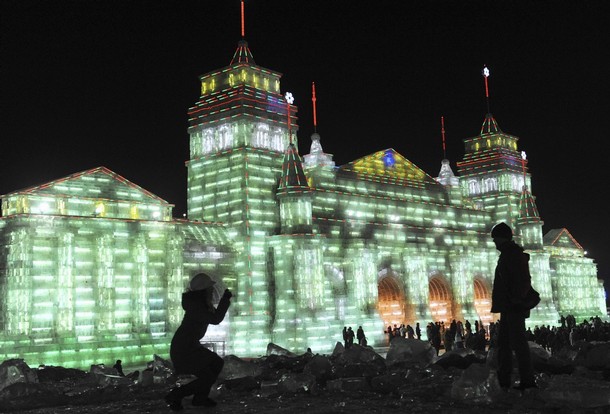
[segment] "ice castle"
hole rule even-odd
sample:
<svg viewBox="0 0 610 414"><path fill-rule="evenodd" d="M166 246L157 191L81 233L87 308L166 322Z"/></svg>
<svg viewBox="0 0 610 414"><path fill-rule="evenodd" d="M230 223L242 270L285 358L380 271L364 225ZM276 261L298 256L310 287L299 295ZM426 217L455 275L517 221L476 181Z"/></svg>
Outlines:
<svg viewBox="0 0 610 414"><path fill-rule="evenodd" d="M241 356L259 356L271 341L295 352L331 352L344 326L363 327L371 343L383 343L385 326L454 319L489 322L497 315L490 314L491 287L498 253L488 235L492 226L503 220L514 228L516 240L528 250L533 283L543 298L527 323L556 325L561 315L573 314L578 319L598 315L606 318L604 290L595 263L565 228L542 232L543 222L537 210L526 161L518 147L518 138L502 131L490 112L485 117L479 134L464 140L465 154L454 175L448 160L442 160L438 178L429 175L390 147L340 166L323 150L319 134L312 135L309 155L298 154L296 106L281 91L281 74L257 65L246 42L241 40L229 65L201 76L201 97L189 111L190 158L188 162L188 219L173 218L171 204L104 167L93 168L41 185L3 195L0 228L0 359L24 358L27 363L82 367L119 358L127 365L149 361L154 353L167 357L171 336L183 317L179 299L191 275L207 270L217 281L216 299L226 286L236 292L228 319L205 336L210 346Z"/></svg>

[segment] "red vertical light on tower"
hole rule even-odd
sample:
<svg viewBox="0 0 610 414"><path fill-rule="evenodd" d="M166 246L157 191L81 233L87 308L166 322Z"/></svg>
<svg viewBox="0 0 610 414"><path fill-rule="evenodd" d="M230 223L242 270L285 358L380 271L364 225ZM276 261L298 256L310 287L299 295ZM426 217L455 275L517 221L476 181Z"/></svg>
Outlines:
<svg viewBox="0 0 610 414"><path fill-rule="evenodd" d="M483 72L484 80L485 84L485 88L486 98L489 98L488 79L490 73L488 68L485 66L484 65Z"/></svg>
<svg viewBox="0 0 610 414"><path fill-rule="evenodd" d="M314 132L317 132L317 121L316 102L315 83L316 82L312 82L312 96L313 112L313 116Z"/></svg>
<svg viewBox="0 0 610 414"><path fill-rule="evenodd" d="M289 139L290 144L292 144L292 139L291 122L290 105L294 102L294 98L292 94L290 92L286 92L285 97L286 101L287 115L287 123L288 127Z"/></svg>
<svg viewBox="0 0 610 414"><path fill-rule="evenodd" d="M241 0L241 35L243 39L245 36L245 27L244 6L244 2L245 1Z"/></svg>
<svg viewBox="0 0 610 414"><path fill-rule="evenodd" d="M525 166L527 157L525 151L521 151L522 173L523 172L523 187L524 191L526 187L526 168Z"/></svg>
<svg viewBox="0 0 610 414"><path fill-rule="evenodd" d="M490 76L490 72L487 66L485 65L484 65L482 73L484 78L487 107L487 113L490 113L489 97L488 78Z"/></svg>
<svg viewBox="0 0 610 414"><path fill-rule="evenodd" d="M441 126L442 142L443 154L443 158L446 159L446 154L445 135L444 118L445 117L441 116Z"/></svg>

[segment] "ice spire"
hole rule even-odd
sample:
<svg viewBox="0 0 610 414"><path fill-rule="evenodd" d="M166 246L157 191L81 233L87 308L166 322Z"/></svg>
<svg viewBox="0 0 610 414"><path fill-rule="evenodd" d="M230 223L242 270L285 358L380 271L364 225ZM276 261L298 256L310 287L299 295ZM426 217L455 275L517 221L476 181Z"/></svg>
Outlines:
<svg viewBox="0 0 610 414"><path fill-rule="evenodd" d="M481 135L485 134L500 133L502 132L492 114L490 110L490 103L489 90L488 79L490 74L489 68L485 65L484 66L482 72L484 80L486 101L487 109L486 116L481 129Z"/></svg>
<svg viewBox="0 0 610 414"><path fill-rule="evenodd" d="M459 180L454 174L450 165L450 161L446 157L445 132L444 122L444 118L445 117L441 116L441 132L442 138L443 158L441 162L441 167L439 175L436 179L439 183L445 186L459 186Z"/></svg>
<svg viewBox="0 0 610 414"><path fill-rule="evenodd" d="M482 126L481 129L481 135L486 134L502 133L502 131L498 125L497 121L495 119L491 113L487 113Z"/></svg>
<svg viewBox="0 0 610 414"><path fill-rule="evenodd" d="M304 156L304 163L306 167L323 166L335 167L335 163L332 159L332 155L324 153L320 140L320 136L317 132L317 123L316 100L317 102L315 87L315 83L312 81L312 94L313 116L314 132L311 136L312 144L311 142L310 153Z"/></svg>
<svg viewBox="0 0 610 414"><path fill-rule="evenodd" d="M455 176L450 166L450 161L447 159L443 159L441 162L441 167L439 175L436 179L439 183L445 186L459 186L459 178Z"/></svg>
<svg viewBox="0 0 610 414"><path fill-rule="evenodd" d="M305 174L304 174L302 162L294 143L291 142L288 146L285 152L282 167L282 171L278 188L278 194L284 194L310 191Z"/></svg>
<svg viewBox="0 0 610 414"><path fill-rule="evenodd" d="M241 64L239 63L245 64L256 65L255 60L254 62L253 56L248 46L248 42L242 39L238 42L238 46L230 63L231 66L237 64Z"/></svg>
<svg viewBox="0 0 610 414"><path fill-rule="evenodd" d="M245 23L244 2L245 1L241 0L240 4L241 18L241 39L238 43L237 49L230 63L231 66L235 64L243 63L245 64L256 65L251 52L249 49L247 41L245 39Z"/></svg>
<svg viewBox="0 0 610 414"><path fill-rule="evenodd" d="M245 1L241 0L240 4L241 18L241 36L243 40L245 37L245 11L244 2Z"/></svg>
<svg viewBox="0 0 610 414"><path fill-rule="evenodd" d="M485 88L486 97L487 109L487 114L491 114L490 108L489 91L488 82L488 78L490 74L489 68L485 65L484 66L482 72L484 78Z"/></svg>
<svg viewBox="0 0 610 414"><path fill-rule="evenodd" d="M523 183L521 196L519 204L519 215L517 221L519 225L526 224L537 223L541 221L539 213L533 196L529 190L526 183L526 155L525 151L521 151L522 159Z"/></svg>
<svg viewBox="0 0 610 414"><path fill-rule="evenodd" d="M298 153L294 144L291 142L285 151L282 166L282 171L277 192L277 196L280 203L280 212L281 234L287 234L312 233L312 191L307 182L307 178L304 173L301 158Z"/></svg>

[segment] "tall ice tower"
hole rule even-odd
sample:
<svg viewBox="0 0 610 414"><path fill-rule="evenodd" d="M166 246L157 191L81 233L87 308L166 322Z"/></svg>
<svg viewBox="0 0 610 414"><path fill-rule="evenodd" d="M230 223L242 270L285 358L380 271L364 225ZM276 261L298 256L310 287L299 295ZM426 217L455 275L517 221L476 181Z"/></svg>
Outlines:
<svg viewBox="0 0 610 414"><path fill-rule="evenodd" d="M270 317L267 306L270 301L267 279L265 241L268 236L279 233L281 227L276 198L285 150L291 142L297 149L296 134L296 109L280 92L280 73L263 68L256 64L246 41L241 39L230 63L227 67L200 76L201 96L189 112L190 159L186 164L188 172L187 205L189 219L224 223L233 233L237 255L236 271L239 276L234 287L237 293L232 311L236 313L234 323L249 324L252 337L240 339L248 342L248 349L264 351L267 345ZM241 344L234 342L237 350ZM238 325L231 328L239 330ZM260 344L252 343L259 340Z"/></svg>
<svg viewBox="0 0 610 414"><path fill-rule="evenodd" d="M530 270L533 285L541 294L542 302L532 313L531 321L539 322L543 324L558 320L559 315L553 301L551 285L551 270L549 266L549 253L544 250L542 227L544 223L540 218L531 189L531 177L527 172L526 153L518 151L518 137L503 132L489 109L489 94L488 83L489 71L486 66L483 71L487 103L487 112L479 135L465 140L465 153L462 161L457 163L463 194L480 207L491 213L492 225L503 221L512 228L516 240L530 255Z"/></svg>

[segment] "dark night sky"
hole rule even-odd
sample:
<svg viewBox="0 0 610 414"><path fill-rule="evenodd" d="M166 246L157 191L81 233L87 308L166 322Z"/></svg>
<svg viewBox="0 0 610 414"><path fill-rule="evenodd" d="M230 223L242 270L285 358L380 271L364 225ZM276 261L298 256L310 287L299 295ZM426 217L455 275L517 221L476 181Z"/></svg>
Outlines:
<svg viewBox="0 0 610 414"><path fill-rule="evenodd" d="M503 131L520 137L520 150L527 151L538 208L545 223L543 231L565 226L599 264L599 275L610 285L607 210L607 119L610 112L608 69L604 65L610 49L607 1L416 1L246 0L246 39L258 65L283 73L282 90L292 92L299 107L299 146L301 154L308 153L312 131L311 82L316 82L318 126L325 152L333 154L339 165L381 149L393 148L432 176L437 176L443 156L439 117L445 116L447 155L456 171L455 162L463 156L463 139L478 134L486 111L482 66L490 67L491 110ZM228 65L240 38L239 0L107 0L68 0L58 1L0 0L0 195L102 165L176 205L174 215L181 216L186 206L186 161L188 157L187 110L199 96L198 75Z"/></svg>

